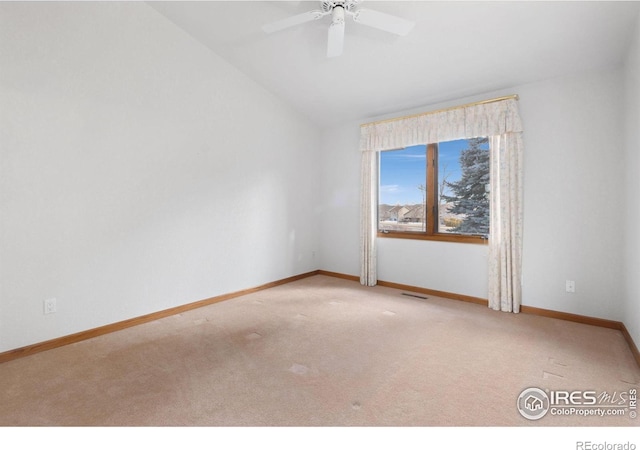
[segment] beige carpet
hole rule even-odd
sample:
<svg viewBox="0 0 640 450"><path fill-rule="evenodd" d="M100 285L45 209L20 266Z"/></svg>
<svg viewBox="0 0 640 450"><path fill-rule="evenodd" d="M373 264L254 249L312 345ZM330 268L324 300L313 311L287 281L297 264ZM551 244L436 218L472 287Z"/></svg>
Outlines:
<svg viewBox="0 0 640 450"><path fill-rule="evenodd" d="M515 406L522 389L533 387L550 390L592 390L613 394L640 387L640 371L619 331L529 315L498 313L482 306L430 296L427 300L402 295L401 291L384 287L367 288L351 281L319 275L103 336L0 365L0 425L7 426L166 426L639 426L640 419L631 419L628 413L620 417L546 416L536 422L523 418Z"/></svg>

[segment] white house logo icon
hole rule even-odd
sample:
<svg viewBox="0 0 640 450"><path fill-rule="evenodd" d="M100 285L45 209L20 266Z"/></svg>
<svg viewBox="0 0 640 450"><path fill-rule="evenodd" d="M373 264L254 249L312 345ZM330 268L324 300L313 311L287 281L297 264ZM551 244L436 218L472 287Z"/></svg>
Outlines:
<svg viewBox="0 0 640 450"><path fill-rule="evenodd" d="M527 388L522 392L518 398L517 405L518 410L522 416L530 420L537 420L545 416L549 409L549 405L550 403L549 398L545 392L538 388Z"/></svg>
<svg viewBox="0 0 640 450"><path fill-rule="evenodd" d="M531 411L537 411L543 409L543 401L537 397L533 396L534 395L529 395L525 400L525 407Z"/></svg>

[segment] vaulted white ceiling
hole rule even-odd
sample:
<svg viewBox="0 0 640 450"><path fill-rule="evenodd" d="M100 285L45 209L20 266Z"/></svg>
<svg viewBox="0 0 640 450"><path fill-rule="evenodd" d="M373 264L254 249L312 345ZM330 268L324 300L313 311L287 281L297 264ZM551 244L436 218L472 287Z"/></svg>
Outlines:
<svg viewBox="0 0 640 450"><path fill-rule="evenodd" d="M297 26L274 34L265 34L260 28L264 24L319 8L321 1L243 1L149 2L151 6L244 73L322 126L332 125L340 121L358 119L489 92L540 80L623 63L640 9L639 1L546 1L461 2L457 1L360 1L359 7L376 10L415 21L416 25L408 36L399 37L347 20L344 53L338 58L326 58L326 45L329 17Z"/></svg>

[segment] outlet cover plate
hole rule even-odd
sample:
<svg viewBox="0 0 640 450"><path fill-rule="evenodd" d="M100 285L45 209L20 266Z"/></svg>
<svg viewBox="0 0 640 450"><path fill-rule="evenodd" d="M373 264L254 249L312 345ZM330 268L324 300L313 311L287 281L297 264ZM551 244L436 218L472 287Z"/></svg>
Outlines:
<svg viewBox="0 0 640 450"><path fill-rule="evenodd" d="M575 281L571 280L566 280L566 292L571 293L575 293Z"/></svg>
<svg viewBox="0 0 640 450"><path fill-rule="evenodd" d="M56 300L55 298L52 298L44 300L44 314L51 314L56 312L57 310Z"/></svg>

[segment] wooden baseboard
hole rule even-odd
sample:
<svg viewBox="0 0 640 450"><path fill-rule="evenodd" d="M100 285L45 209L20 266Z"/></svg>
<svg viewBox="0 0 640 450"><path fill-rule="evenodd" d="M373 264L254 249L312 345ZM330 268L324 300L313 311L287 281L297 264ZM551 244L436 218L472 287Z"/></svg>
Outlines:
<svg viewBox="0 0 640 450"><path fill-rule="evenodd" d="M418 293L435 296L458 300L484 305L488 305L488 301L481 298L430 289L392 282L378 280L377 285L387 287ZM318 274L359 282L360 278L357 276L322 270L318 270Z"/></svg>
<svg viewBox="0 0 640 450"><path fill-rule="evenodd" d="M640 352L623 322L615 321L570 313L556 311L523 305L521 307L521 313L569 321L584 324L619 330L625 338L634 358L640 367ZM488 306L488 300L481 298L413 286L402 284L378 280L378 285L403 290L473 303ZM359 281L359 277L332 272L320 270L318 274L326 275L354 281Z"/></svg>
<svg viewBox="0 0 640 450"><path fill-rule="evenodd" d="M624 324L625 323L621 323L622 326L621 331L626 340L633 355L638 365L639 367L640 365L640 352L633 339L629 332Z"/></svg>
<svg viewBox="0 0 640 450"><path fill-rule="evenodd" d="M585 324L590 325L613 329L620 330L622 329L623 324L620 322L592 317L557 311L522 305L521 308L521 313L558 319Z"/></svg>
<svg viewBox="0 0 640 450"><path fill-rule="evenodd" d="M379 286L388 287L413 292L451 299L488 306L488 300L471 296L424 288L379 280L378 283Z"/></svg>
<svg viewBox="0 0 640 450"><path fill-rule="evenodd" d="M521 310L522 313L552 318L607 328L618 330L622 333L636 362L640 367L640 353L632 337L623 322L616 321L605 319L597 318L569 313L550 310L522 305Z"/></svg>
<svg viewBox="0 0 640 450"><path fill-rule="evenodd" d="M359 282L360 280L359 276L343 274L341 273L322 270L319 270L317 274L329 276L337 278L346 279L346 280Z"/></svg>
<svg viewBox="0 0 640 450"><path fill-rule="evenodd" d="M35 344L0 353L0 363L5 362L92 338L163 318L270 288L285 284L316 275L324 275L356 282L361 279L357 276L322 270L316 270L286 278L251 288L217 296L126 320ZM627 342L635 360L640 367L640 352L623 322L609 320L522 305L521 313L558 319L619 330ZM377 285L403 290L488 306L488 300L476 297L379 280Z"/></svg>
<svg viewBox="0 0 640 450"><path fill-rule="evenodd" d="M241 296L292 282L318 274L318 270L293 276L251 288L217 296L187 304L152 313L99 327L39 343L34 344L0 353L0 363L24 357L48 350L89 339L131 327L160 319Z"/></svg>

